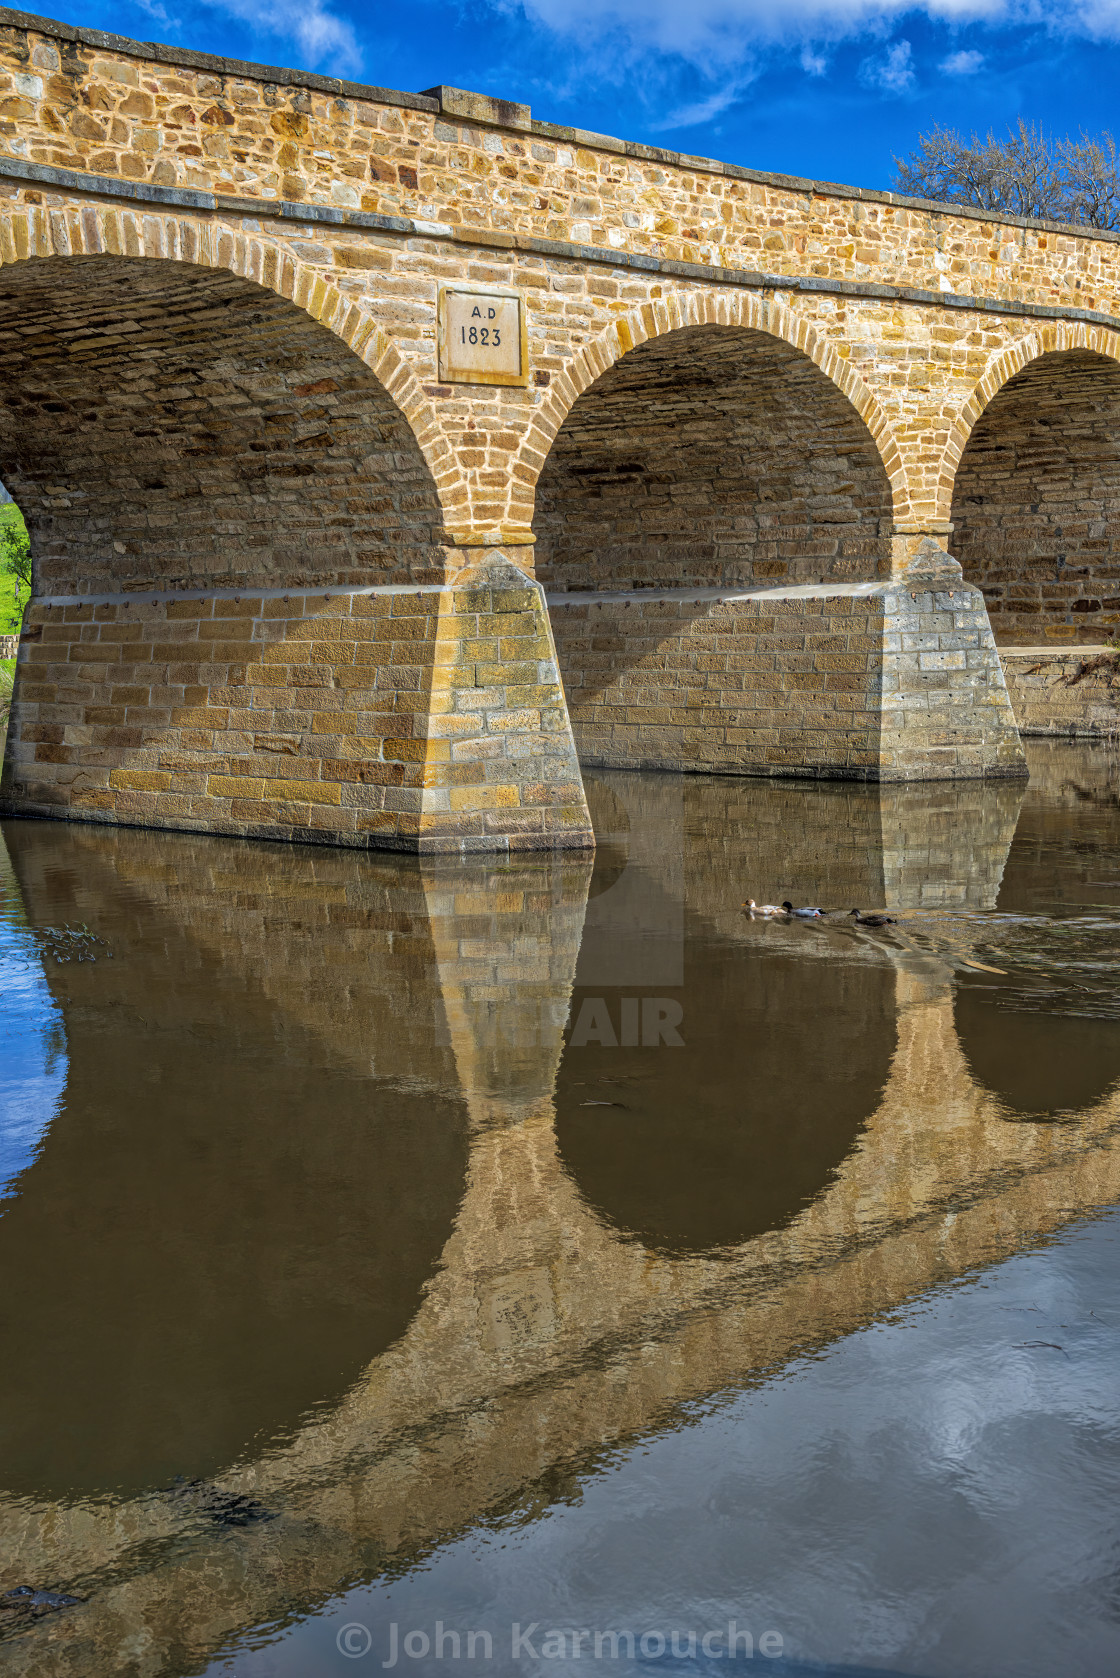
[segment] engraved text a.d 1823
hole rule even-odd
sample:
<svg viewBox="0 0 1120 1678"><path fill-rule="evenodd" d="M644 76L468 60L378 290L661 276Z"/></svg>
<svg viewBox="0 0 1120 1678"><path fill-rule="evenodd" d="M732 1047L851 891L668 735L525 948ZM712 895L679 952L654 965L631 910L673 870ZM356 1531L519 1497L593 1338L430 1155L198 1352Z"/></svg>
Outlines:
<svg viewBox="0 0 1120 1678"><path fill-rule="evenodd" d="M453 381L473 383L522 383L524 375L524 349L520 298L514 295L465 291L448 288L442 293L441 346L441 377Z"/></svg>

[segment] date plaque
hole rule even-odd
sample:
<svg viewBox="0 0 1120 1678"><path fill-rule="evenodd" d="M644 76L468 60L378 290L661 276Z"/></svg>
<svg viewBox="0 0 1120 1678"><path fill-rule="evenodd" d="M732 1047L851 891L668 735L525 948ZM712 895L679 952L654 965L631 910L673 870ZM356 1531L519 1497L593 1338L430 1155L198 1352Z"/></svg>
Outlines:
<svg viewBox="0 0 1120 1678"><path fill-rule="evenodd" d="M523 299L516 293L449 287L441 288L439 303L439 376L441 381L483 385L525 386L528 382L527 333Z"/></svg>

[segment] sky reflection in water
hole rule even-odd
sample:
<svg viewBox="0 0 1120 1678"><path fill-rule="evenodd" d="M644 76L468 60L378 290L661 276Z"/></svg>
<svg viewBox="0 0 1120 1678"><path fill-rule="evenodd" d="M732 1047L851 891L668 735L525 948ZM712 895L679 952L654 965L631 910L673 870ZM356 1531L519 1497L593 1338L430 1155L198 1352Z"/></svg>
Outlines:
<svg viewBox="0 0 1120 1678"><path fill-rule="evenodd" d="M4 999L0 1029L0 1217L7 1197L17 1191L17 1178L33 1161L63 1098L67 1068L62 1020L45 978L40 952L32 935L6 918L0 918L0 982Z"/></svg>

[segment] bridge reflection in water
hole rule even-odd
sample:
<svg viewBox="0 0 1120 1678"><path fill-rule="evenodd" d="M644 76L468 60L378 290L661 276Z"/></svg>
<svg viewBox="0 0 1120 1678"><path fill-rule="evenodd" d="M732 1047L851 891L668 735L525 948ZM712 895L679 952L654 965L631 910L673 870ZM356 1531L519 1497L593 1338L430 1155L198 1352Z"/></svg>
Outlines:
<svg viewBox="0 0 1120 1678"><path fill-rule="evenodd" d="M13 883L32 929L88 923L114 958L45 966L63 1020L70 1068L64 1105L0 1215L0 1277L6 1308L0 1542L6 1581L69 1588L88 1600L8 1645L13 1673L110 1672L172 1673L204 1659L244 1628L299 1613L356 1579L407 1565L440 1541L519 1499L547 1504L549 1485L607 1447L669 1424L689 1400L755 1382L797 1353L848 1333L932 1285L999 1258L1120 1196L1120 1031L1095 1034L1092 1054L1066 1054L1083 1021L1010 1011L982 941L1001 890L1042 911L1101 902L1101 852L1084 847L1086 808L1116 849L1112 770L1085 778L1086 753L1052 745L1035 752L1032 785L813 786L616 774L588 777L600 851L503 863L434 862L25 821L4 827ZM905 925L873 936L844 925L752 923L739 908L746 893L906 910Z"/></svg>

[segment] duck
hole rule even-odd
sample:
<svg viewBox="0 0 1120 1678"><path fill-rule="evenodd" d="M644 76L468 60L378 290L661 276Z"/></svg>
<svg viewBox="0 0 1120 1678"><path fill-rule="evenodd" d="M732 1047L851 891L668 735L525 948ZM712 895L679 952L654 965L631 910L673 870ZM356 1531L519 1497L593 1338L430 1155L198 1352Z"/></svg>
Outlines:
<svg viewBox="0 0 1120 1678"><path fill-rule="evenodd" d="M748 899L742 905L752 916L784 918L786 911L782 906L767 904L757 904L754 899Z"/></svg>
<svg viewBox="0 0 1120 1678"><path fill-rule="evenodd" d="M863 914L859 909L853 908L850 912L850 916L855 919L857 925L875 928L895 924L892 917L882 914Z"/></svg>
<svg viewBox="0 0 1120 1678"><path fill-rule="evenodd" d="M818 907L806 907L796 908L787 900L782 906L783 913L789 918L823 918L824 911Z"/></svg>

